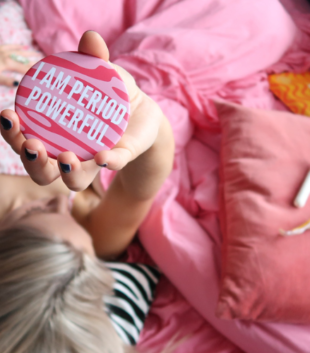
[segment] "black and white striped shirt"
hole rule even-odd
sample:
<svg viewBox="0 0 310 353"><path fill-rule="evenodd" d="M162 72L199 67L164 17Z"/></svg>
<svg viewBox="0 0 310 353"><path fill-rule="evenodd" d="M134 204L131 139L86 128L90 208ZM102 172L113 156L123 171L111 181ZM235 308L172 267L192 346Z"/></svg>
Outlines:
<svg viewBox="0 0 310 353"><path fill-rule="evenodd" d="M129 345L135 345L139 338L140 333L143 327L145 319L149 310L154 297L154 294L160 275L159 271L154 267L142 264L111 262L105 263L110 270L115 280L114 287L114 295L104 297L104 302L106 306L108 314L116 331L125 343Z"/></svg>

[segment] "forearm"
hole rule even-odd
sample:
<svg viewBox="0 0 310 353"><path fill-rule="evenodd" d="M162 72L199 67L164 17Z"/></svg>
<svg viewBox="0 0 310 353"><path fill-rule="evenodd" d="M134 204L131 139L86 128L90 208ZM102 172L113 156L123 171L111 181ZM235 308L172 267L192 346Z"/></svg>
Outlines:
<svg viewBox="0 0 310 353"><path fill-rule="evenodd" d="M88 216L82 224L92 236L94 248L98 257L106 259L114 259L123 253L131 242L139 227L149 210L152 203L152 199L140 201L132 197L125 192L118 174L113 181L103 198L101 202Z"/></svg>
<svg viewBox="0 0 310 353"><path fill-rule="evenodd" d="M152 199L156 194L162 184L172 170L174 151L174 140L172 130L170 124L162 112L161 124L160 124L157 137L153 145L146 151L120 171L118 174L125 193L138 200L143 200Z"/></svg>
<svg viewBox="0 0 310 353"><path fill-rule="evenodd" d="M133 161L126 165L116 176L100 203L88 216L83 225L89 231L92 236L95 249L98 256L105 258L113 258L123 252L129 244L141 223L150 209L153 199L166 178L171 171L173 163L174 149L174 141L172 131L169 123L164 115L162 117L157 136L152 146Z"/></svg>

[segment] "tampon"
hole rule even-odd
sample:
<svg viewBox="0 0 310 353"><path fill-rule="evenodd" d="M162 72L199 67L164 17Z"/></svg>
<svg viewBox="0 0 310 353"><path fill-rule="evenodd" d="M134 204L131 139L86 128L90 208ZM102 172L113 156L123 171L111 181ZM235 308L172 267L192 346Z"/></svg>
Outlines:
<svg viewBox="0 0 310 353"><path fill-rule="evenodd" d="M294 229L286 231L282 229L279 230L279 233L284 236L290 236L294 235L303 234L305 231L310 229L310 220L306 221L306 222L299 226L294 228Z"/></svg>
<svg viewBox="0 0 310 353"><path fill-rule="evenodd" d="M298 207L299 208L304 207L310 194L310 171L309 171L298 193L294 201L294 206Z"/></svg>

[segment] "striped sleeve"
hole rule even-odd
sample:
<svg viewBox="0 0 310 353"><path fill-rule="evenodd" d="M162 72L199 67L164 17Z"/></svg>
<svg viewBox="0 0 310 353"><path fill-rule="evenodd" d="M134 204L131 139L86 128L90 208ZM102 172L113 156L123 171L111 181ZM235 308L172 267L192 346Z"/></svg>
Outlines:
<svg viewBox="0 0 310 353"><path fill-rule="evenodd" d="M155 291L160 275L159 271L154 267L142 264L111 262L106 262L106 266L110 269L115 280L113 287L114 291L113 295L107 296L103 298L106 309L109 316L116 331L125 343L129 345L134 345L138 342L139 336L144 324L144 322L153 300Z"/></svg>

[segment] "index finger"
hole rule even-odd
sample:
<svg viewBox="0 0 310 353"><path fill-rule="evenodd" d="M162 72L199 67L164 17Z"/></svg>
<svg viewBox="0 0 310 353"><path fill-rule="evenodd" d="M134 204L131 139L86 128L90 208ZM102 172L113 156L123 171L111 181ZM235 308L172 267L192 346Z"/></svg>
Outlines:
<svg viewBox="0 0 310 353"><path fill-rule="evenodd" d="M48 158L45 148L42 142L34 139L26 140L20 129L19 117L14 111L7 109L1 112L1 133L3 137L16 153L20 155L25 168L33 180L40 185L47 185L54 181L60 175L57 164L58 161ZM26 149L29 151L33 151L37 156L33 159L27 159Z"/></svg>
<svg viewBox="0 0 310 353"><path fill-rule="evenodd" d="M21 154L22 145L26 139L20 130L20 124L18 115L14 111L7 109L6 109L1 112L1 134L5 140L12 148L17 154Z"/></svg>

